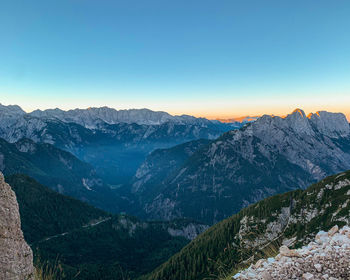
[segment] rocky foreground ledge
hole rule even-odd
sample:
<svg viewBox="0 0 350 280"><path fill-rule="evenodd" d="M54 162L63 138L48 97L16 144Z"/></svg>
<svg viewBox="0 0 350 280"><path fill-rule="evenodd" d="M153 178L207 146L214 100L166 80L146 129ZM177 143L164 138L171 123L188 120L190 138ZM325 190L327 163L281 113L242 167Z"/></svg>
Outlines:
<svg viewBox="0 0 350 280"><path fill-rule="evenodd" d="M32 251L24 239L21 227L19 209L15 194L10 187L4 180L3 174L0 171L0 280L30 280L34 278L33 256Z"/></svg>
<svg viewBox="0 0 350 280"><path fill-rule="evenodd" d="M232 279L243 280L251 279L260 280L277 280L294 279L317 280L350 280L350 227L345 226L340 230L335 226L327 232L322 231L317 234L314 242L309 243L308 245L296 250L290 250L287 246L282 246L279 253L275 258L263 259L259 260L256 264L252 265L247 269L233 276Z"/></svg>

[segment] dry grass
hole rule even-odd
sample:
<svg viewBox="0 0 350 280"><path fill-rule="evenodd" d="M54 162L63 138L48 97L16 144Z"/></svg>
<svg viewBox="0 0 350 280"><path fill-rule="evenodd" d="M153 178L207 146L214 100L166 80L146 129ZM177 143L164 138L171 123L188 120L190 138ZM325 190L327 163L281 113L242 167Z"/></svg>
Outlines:
<svg viewBox="0 0 350 280"><path fill-rule="evenodd" d="M35 266L35 275L34 279L37 280L59 280L63 278L63 272L62 267L59 261L57 260L56 259L55 263L42 262L39 260L37 260Z"/></svg>

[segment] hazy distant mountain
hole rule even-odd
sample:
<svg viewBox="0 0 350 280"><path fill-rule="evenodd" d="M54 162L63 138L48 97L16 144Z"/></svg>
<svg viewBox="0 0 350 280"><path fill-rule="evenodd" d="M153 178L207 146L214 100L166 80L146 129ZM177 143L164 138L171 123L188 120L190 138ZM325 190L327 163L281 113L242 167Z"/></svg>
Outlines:
<svg viewBox="0 0 350 280"><path fill-rule="evenodd" d="M73 122L84 126L88 128L97 128L100 123L114 124L123 123L129 123L127 124L135 123L141 125L160 125L168 122L172 122L180 124L186 124L209 125L212 123L208 120L203 118L197 118L188 115L174 116L162 111L154 111L147 109L139 109L117 110L107 107L101 107L99 108L77 109L65 111L57 108L55 109L50 109L42 111L40 110L36 110L29 114L29 115L41 118L54 118L66 122Z"/></svg>
<svg viewBox="0 0 350 280"><path fill-rule="evenodd" d="M72 153L79 158L92 164L103 178L109 182L117 185L128 181L145 158L148 153L157 148L164 148L197 139L215 139L225 132L238 127L219 122L188 116L172 116L164 112L154 112L146 109L134 110L124 110L118 111L107 107L64 111L57 109L41 111L37 111L27 114L17 106L4 106L0 105L0 137L10 142L15 142L23 138L31 139L36 142L49 143Z"/></svg>
<svg viewBox="0 0 350 280"><path fill-rule="evenodd" d="M75 123L91 129L99 129L107 124L111 125L124 123L127 124L134 124L152 126L161 125L169 122L178 125L192 125L209 128L216 132L230 130L231 126L217 121L213 121L203 118L197 118L189 115L173 116L165 112L159 111L154 111L147 109L139 109L117 110L112 108L106 107L82 109L77 109L65 111L58 108L54 109L40 110L36 110L30 113L27 113L18 106L14 105L5 106L0 104L0 118L1 116L0 128L4 130L11 124L24 125L24 122L31 120L30 124L36 126L45 121L52 120L61 121L65 123ZM14 139L11 141L15 141L19 139Z"/></svg>
<svg viewBox="0 0 350 280"><path fill-rule="evenodd" d="M0 138L0 169L5 175L20 174L26 174L36 179L41 183L62 194L71 196L103 209L114 212L119 212L128 203L115 194L116 193L104 184L91 165L81 161L68 152L59 149L50 144L42 143L36 143L29 139L22 139L15 143L9 143Z"/></svg>
<svg viewBox="0 0 350 280"><path fill-rule="evenodd" d="M195 140L166 149L158 149L154 151L149 155L145 161L138 169L133 179L132 186L132 192L154 192L151 186L155 186L174 172L191 156L199 149L205 146L210 143L210 140L201 139L199 140Z"/></svg>
<svg viewBox="0 0 350 280"><path fill-rule="evenodd" d="M214 223L236 212L249 204L276 193L303 187L328 175L350 169L350 127L344 115L325 112L320 112L306 116L302 110L297 110L284 118L266 115L238 130L228 132L195 152L179 167L165 178L158 179L151 177L156 184L151 187L157 191L152 198L147 194L148 201L142 206L150 218L171 219L177 217L191 217L209 223ZM152 165L152 158L148 158L139 169L137 174L146 174L137 179L135 191L142 197L144 189L151 189L147 185L147 173L144 168ZM163 153L167 158L161 160L173 162L173 153ZM160 169L157 173L164 174Z"/></svg>
<svg viewBox="0 0 350 280"><path fill-rule="evenodd" d="M216 130L226 131L231 129L231 127L235 128L240 127L249 122L255 121L258 117L244 117L232 119L218 120L210 120L203 118L198 118L188 115L182 115L174 116L162 111L154 111L147 109L138 109L118 110L107 107L101 107L97 108L93 107L94 108L82 109L77 109L65 111L57 108L56 109L38 110L32 111L29 115L43 119L43 118L50 119L57 119L66 122L70 122L79 124L87 128L98 128L100 124L106 123L109 124L114 124L125 123L130 124L135 123L141 125L161 125L168 122L177 124L188 125L194 125L213 128L217 125Z"/></svg>
<svg viewBox="0 0 350 280"><path fill-rule="evenodd" d="M188 159L191 156L198 150L206 146L211 140L200 139L202 140L195 140L166 149L158 149L149 154L143 164L139 167L129 186L131 192L136 195L139 206L133 209L139 210L133 214L147 218L144 211L143 206L163 192L163 184L167 184L166 179L175 174L178 170ZM165 216L161 218L167 219Z"/></svg>
<svg viewBox="0 0 350 280"><path fill-rule="evenodd" d="M243 117L230 118L226 119L220 118L222 119L216 119L219 121L225 123L247 123L255 121L259 118L261 117L259 116L241 116Z"/></svg>

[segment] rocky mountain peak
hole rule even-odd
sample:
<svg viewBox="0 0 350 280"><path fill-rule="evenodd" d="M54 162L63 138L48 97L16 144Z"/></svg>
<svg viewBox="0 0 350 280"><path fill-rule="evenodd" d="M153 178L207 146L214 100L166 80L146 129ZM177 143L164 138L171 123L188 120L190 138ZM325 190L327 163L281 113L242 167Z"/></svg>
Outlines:
<svg viewBox="0 0 350 280"><path fill-rule="evenodd" d="M341 150L339 144L340 139L347 140L343 143L348 143L350 135L350 127L344 115L340 113L320 112L306 116L304 112L300 109L296 109L293 113L286 116L287 117L264 116L251 124L247 132L242 131L246 137L252 135L271 147L277 147L278 153L284 156L291 162L301 167L311 173L316 179L320 179L328 173L322 170L323 162L328 160L328 164L336 172L349 168L348 160L349 156L346 152ZM301 151L298 153L294 152L297 150Z"/></svg>
<svg viewBox="0 0 350 280"><path fill-rule="evenodd" d="M298 135L304 136L302 135L314 136L319 133L332 138L346 137L350 136L350 126L344 114L340 113L333 113L324 111L320 111L316 113L312 113L307 116L304 111L300 109L296 109L285 117L272 116L270 115L265 115L252 124L252 128L257 136L274 138L280 136L280 134L276 133L276 130L293 131Z"/></svg>
<svg viewBox="0 0 350 280"><path fill-rule="evenodd" d="M5 182L3 174L0 171L0 279L25 280L33 279L34 277L33 256L32 251L24 239L20 221L19 208L15 194L9 185Z"/></svg>
<svg viewBox="0 0 350 280"><path fill-rule="evenodd" d="M312 112L308 117L310 121L317 130L327 136L332 137L346 137L350 135L350 127L348 122L344 114L340 113L331 113L324 111L320 111L314 114Z"/></svg>
<svg viewBox="0 0 350 280"><path fill-rule="evenodd" d="M299 116L303 118L306 118L306 116L305 112L301 109L298 108L294 110L291 115Z"/></svg>
<svg viewBox="0 0 350 280"><path fill-rule="evenodd" d="M285 118L285 120L289 127L293 129L296 133L301 134L312 135L313 133L310 123L303 110L299 109L296 109L290 114Z"/></svg>
<svg viewBox="0 0 350 280"><path fill-rule="evenodd" d="M23 108L19 107L21 106L15 105L8 105L8 106L0 104L0 116L13 115L23 115L27 113L21 109Z"/></svg>

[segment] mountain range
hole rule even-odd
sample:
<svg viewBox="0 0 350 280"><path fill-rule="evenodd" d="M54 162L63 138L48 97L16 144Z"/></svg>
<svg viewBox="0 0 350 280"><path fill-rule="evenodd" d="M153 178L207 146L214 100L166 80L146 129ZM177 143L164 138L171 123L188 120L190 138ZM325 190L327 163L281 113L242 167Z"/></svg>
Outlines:
<svg viewBox="0 0 350 280"><path fill-rule="evenodd" d="M220 136L223 132L240 127L244 124L228 124L190 116L173 116L164 112L155 112L147 109L117 110L105 107L100 108L80 109L65 111L58 109L47 110L43 111L37 110L31 113L26 113L18 105L8 106L0 105L0 137L11 143L16 142L24 137L39 143L48 143L73 154L80 159L91 164L106 182L117 186L126 182L134 175L138 167L149 153L155 149L169 147L189 141L202 138L209 139L214 139Z"/></svg>
<svg viewBox="0 0 350 280"><path fill-rule="evenodd" d="M13 120L17 120L22 117L39 119L44 120L58 120L67 123L75 123L90 129L98 129L101 124L111 124L109 125L124 123L128 124L149 125L160 125L168 122L172 123L188 125L199 125L205 127L217 126L221 122L217 120L210 120L203 118L198 118L193 116L187 115L174 116L162 111L154 111L147 109L136 109L118 110L107 107L95 107L84 109L77 109L65 111L58 108L54 109L39 110L35 110L29 113L25 112L22 108L17 105L8 105L8 106L0 104L0 114L3 119ZM255 118L246 117L239 119L234 119L233 123L236 124L242 122L246 123L257 119ZM230 128L230 122L222 123L222 127Z"/></svg>
<svg viewBox="0 0 350 280"><path fill-rule="evenodd" d="M268 196L298 188L304 188L308 185L321 179L328 175L350 169L350 126L343 114L337 113L320 112L306 116L304 112L298 109L284 118L266 115L238 130L232 130L196 149L197 146L188 144L170 148L166 150L153 152L140 167L136 173L131 189L138 196L144 200L142 206L149 219L172 219L180 217L189 217L211 225L237 212L241 209ZM162 162L175 163L171 168L168 164L155 164L158 154L162 154ZM191 153L186 153L184 149L192 149ZM179 161L178 154L183 155Z"/></svg>
<svg viewBox="0 0 350 280"><path fill-rule="evenodd" d="M129 124L134 123L141 125L159 125L170 122L181 124L192 124L207 125L212 122L203 118L197 118L188 115L174 116L162 111L154 111L147 109L139 109L117 110L107 107L95 108L81 109L77 109L65 111L57 108L56 109L38 110L32 111L29 115L40 118L58 119L64 122L71 122L79 124L89 128L97 128L99 124L104 123L110 124L125 123Z"/></svg>

